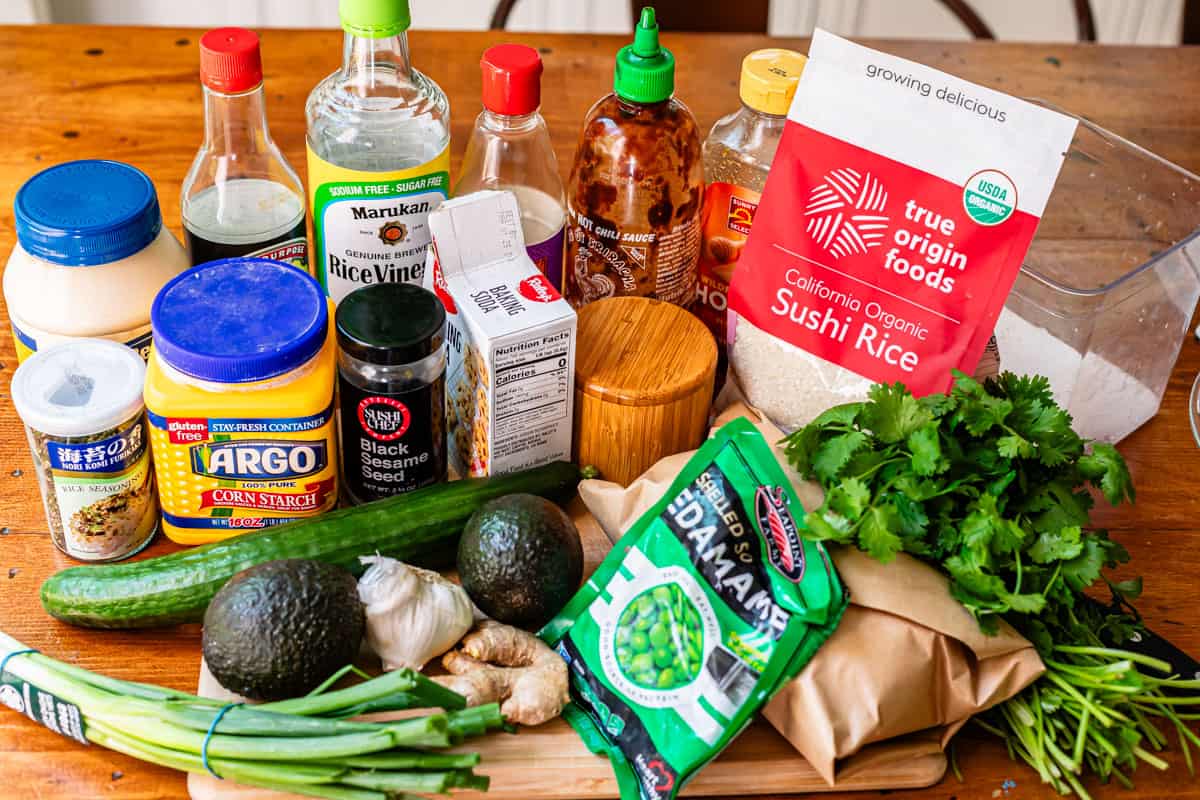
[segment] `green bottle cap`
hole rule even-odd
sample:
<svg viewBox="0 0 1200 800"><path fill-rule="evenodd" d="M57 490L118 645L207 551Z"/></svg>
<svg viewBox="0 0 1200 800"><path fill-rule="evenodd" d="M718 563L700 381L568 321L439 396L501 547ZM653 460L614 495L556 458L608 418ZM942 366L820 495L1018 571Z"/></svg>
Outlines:
<svg viewBox="0 0 1200 800"><path fill-rule="evenodd" d="M409 28L411 21L409 4L408 0L339 0L339 14L343 30L352 35L365 38L383 38L397 35Z"/></svg>
<svg viewBox="0 0 1200 800"><path fill-rule="evenodd" d="M671 52L660 46L655 12L652 7L645 7L635 30L633 43L620 49L616 58L614 77L614 91L620 98L639 103L656 103L667 99L673 94L675 61Z"/></svg>

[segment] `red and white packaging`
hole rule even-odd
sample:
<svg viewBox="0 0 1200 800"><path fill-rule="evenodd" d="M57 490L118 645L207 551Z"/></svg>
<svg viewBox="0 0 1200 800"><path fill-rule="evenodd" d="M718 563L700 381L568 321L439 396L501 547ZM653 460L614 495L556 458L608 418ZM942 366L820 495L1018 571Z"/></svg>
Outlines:
<svg viewBox="0 0 1200 800"><path fill-rule="evenodd" d="M819 30L815 34L755 221L730 289L730 359L747 399L786 428L802 425L829 405L860 398L872 382L903 382L919 396L948 389L953 368L971 373L979 361L1035 232L1076 127L1074 119L904 59L881 53Z"/></svg>
<svg viewBox="0 0 1200 800"><path fill-rule="evenodd" d="M427 253L426 287L437 293L447 311L447 432L450 463L461 476L482 476L510 472L570 458L573 415L576 313L526 253L516 197L509 191L481 191L442 203L428 218L434 244Z"/></svg>

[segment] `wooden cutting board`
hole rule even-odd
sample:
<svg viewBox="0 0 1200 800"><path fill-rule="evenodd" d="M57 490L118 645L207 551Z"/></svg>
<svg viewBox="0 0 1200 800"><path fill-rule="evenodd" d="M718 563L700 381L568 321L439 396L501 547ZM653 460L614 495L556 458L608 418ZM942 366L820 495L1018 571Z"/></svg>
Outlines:
<svg viewBox="0 0 1200 800"><path fill-rule="evenodd" d="M686 796L741 796L766 794L921 788L937 783L946 771L947 761L935 738L916 736L872 746L842 763L835 788L828 785L802 757L765 721L756 720L719 758L704 768L682 793ZM491 777L489 792L455 792L457 800L585 800L620 797L608 759L590 753L576 733L559 718L536 728L523 728L516 734L494 734L470 740L458 750L479 752L483 759L476 771ZM300 796L252 788L200 774L188 775L188 788L192 800L305 800ZM198 695L223 699L237 699L214 680L202 665ZM389 715L374 715L369 719L386 720Z"/></svg>
<svg viewBox="0 0 1200 800"><path fill-rule="evenodd" d="M829 786L797 751L765 721L757 719L719 758L704 768L682 793L687 796L742 796L767 794L922 788L940 781L948 763L935 738L914 736L869 747L841 764L836 787ZM476 771L492 778L488 793L456 792L453 797L467 800L586 800L620 797L608 759L589 752L577 734L559 718L536 728L522 728L517 735L496 734L471 740L460 749L481 753L482 762ZM300 796L247 787L205 775L189 774L188 787L192 800L305 800ZM612 546L604 532L577 497L568 509L580 532L585 554L585 574L591 574ZM198 695L220 699L241 700L220 686L202 663ZM368 719L387 719L389 715L376 715Z"/></svg>

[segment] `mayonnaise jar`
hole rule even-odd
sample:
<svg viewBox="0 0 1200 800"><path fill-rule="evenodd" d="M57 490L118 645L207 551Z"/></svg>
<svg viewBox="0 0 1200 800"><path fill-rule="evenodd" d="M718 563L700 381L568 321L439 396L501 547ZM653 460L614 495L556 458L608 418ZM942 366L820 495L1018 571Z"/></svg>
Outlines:
<svg viewBox="0 0 1200 800"><path fill-rule="evenodd" d="M150 306L162 285L189 266L186 251L164 226L155 188L145 173L125 163L102 160L80 160L53 166L33 176L19 189L14 202L15 226L18 242L11 252L2 280L19 362L55 342L86 337L109 339L126 344L147 358L150 341Z"/></svg>
<svg viewBox="0 0 1200 800"><path fill-rule="evenodd" d="M300 269L265 259L236 258L202 264L168 282L156 298L151 313L154 343L148 366L144 394L162 511L162 530L179 544L199 544L317 514L335 507L338 496L338 460L334 400L336 341L330 304L316 280Z"/></svg>

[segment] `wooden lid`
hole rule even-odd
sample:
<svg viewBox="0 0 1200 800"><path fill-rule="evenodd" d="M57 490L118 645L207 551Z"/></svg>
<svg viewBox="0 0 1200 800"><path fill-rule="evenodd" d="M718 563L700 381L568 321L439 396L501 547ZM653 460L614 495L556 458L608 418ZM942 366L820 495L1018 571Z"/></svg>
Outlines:
<svg viewBox="0 0 1200 800"><path fill-rule="evenodd" d="M711 392L717 361L717 348L712 334L698 319L684 309L670 303L638 297L618 297L599 300L579 310L575 386L586 394L617 404L636 406L661 405L691 394L701 387Z"/></svg>

